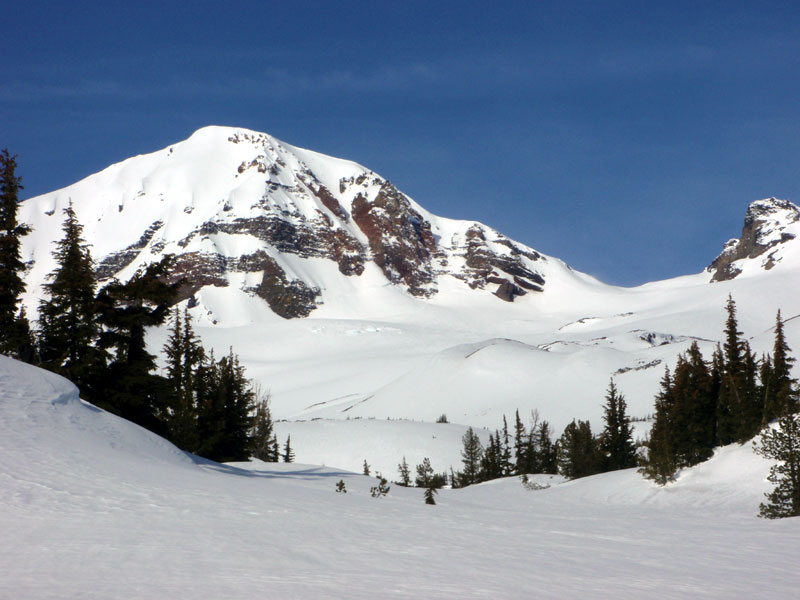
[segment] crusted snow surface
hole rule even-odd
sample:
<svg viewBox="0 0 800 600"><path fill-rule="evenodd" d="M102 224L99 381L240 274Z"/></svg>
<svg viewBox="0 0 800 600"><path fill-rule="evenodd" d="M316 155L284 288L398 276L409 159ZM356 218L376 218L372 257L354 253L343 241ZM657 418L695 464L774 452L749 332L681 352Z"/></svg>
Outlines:
<svg viewBox="0 0 800 600"><path fill-rule="evenodd" d="M186 455L158 437L79 400L73 386L61 378L0 356L0 529L4 534L0 552L0 597L36 599L277 598L523 598L532 595L547 598L792 598L797 588L795 561L800 548L800 520L767 521L755 518L769 465L746 445L721 448L709 462L681 473L676 482L661 489L629 469L561 484L559 478L538 475L530 478L547 489L528 491L515 477L457 490L439 490L436 507L424 505L421 490L392 485L388 496L378 499L369 495L377 480L330 466L256 462L223 466ZM368 440L369 432L354 421L348 432L354 443ZM420 440L430 435L432 424L406 423ZM335 493L335 484L343 479L348 493Z"/></svg>

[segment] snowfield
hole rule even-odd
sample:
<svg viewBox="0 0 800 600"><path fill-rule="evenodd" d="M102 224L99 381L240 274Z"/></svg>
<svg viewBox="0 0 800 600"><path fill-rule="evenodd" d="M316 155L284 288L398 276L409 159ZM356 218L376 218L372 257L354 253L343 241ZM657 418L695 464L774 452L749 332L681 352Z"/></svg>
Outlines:
<svg viewBox="0 0 800 600"><path fill-rule="evenodd" d="M188 598L529 598L793 598L800 583L796 565L800 544L800 520L767 521L755 518L769 465L747 446L722 447L711 461L682 472L676 482L661 489L629 470L561 484L558 478L537 477L551 488L527 491L515 477L459 490L440 490L436 506L424 505L421 490L392 486L388 496L376 500L368 494L376 480L332 467L297 464L218 465L187 455L157 436L79 400L74 386L60 377L0 356L0 532L0 598ZM405 422L423 440L435 426L448 435L457 435L456 425ZM368 444L369 429L347 422L347 437ZM333 491L340 478L346 482L347 494Z"/></svg>

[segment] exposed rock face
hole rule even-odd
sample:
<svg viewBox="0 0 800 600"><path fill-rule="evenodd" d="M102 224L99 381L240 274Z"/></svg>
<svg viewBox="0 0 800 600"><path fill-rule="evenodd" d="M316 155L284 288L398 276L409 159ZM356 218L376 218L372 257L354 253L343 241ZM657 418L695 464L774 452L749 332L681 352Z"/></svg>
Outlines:
<svg viewBox="0 0 800 600"><path fill-rule="evenodd" d="M390 282L406 284L408 292L416 296L430 296L437 292L432 286L434 275L432 260L438 249L429 223L416 211L412 208L408 199L389 182L384 181L374 199L370 201L361 193L357 194L352 204L352 212L353 220L367 237L373 260L381 269Z"/></svg>
<svg viewBox="0 0 800 600"><path fill-rule="evenodd" d="M509 240L501 236L492 242L492 246L499 246L503 253L492 248L486 238L485 230L476 224L468 229L466 235L466 246L462 255L466 263L466 269L456 276L465 280L471 288L483 288L488 284L499 284L495 296L506 301L513 301L515 297L524 295L529 291L542 292L545 281L540 274L533 271L524 264L522 257L534 262L542 260L542 256L534 251L524 250Z"/></svg>
<svg viewBox="0 0 800 600"><path fill-rule="evenodd" d="M795 238L794 234L783 231L786 226L800 220L800 209L790 201L773 198L752 202L747 211L740 239L728 240L720 254L707 269L712 275L711 281L721 281L733 279L741 273L741 268L735 262L745 259L754 259L766 254L761 266L765 269L771 269L775 264L775 250L777 246Z"/></svg>

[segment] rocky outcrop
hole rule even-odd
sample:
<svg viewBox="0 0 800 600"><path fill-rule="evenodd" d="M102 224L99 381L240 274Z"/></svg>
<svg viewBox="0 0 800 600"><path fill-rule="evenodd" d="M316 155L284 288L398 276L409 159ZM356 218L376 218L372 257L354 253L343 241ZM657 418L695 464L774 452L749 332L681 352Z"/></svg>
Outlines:
<svg viewBox="0 0 800 600"><path fill-rule="evenodd" d="M506 301L513 301L516 297L524 295L529 291L542 292L545 282L544 278L526 266L522 259L525 258L531 261L538 261L542 259L541 255L533 251L524 250L509 240L498 235L497 239L491 241L491 245L499 245L501 251L491 248L484 229L476 224L468 229L465 237L466 243L461 256L465 259L466 269L455 276L464 280L472 288L484 289L487 284L497 284L498 288L494 293L499 298Z"/></svg>
<svg viewBox="0 0 800 600"><path fill-rule="evenodd" d="M712 273L711 281L715 282L733 279L741 273L741 267L735 263L743 259L754 259L766 254L761 266L768 270L775 266L775 248L781 244L793 239L795 235L783 230L786 226L800 220L800 209L790 201L773 198L752 202L746 214L741 237L727 241L722 251L706 270Z"/></svg>
<svg viewBox="0 0 800 600"><path fill-rule="evenodd" d="M367 238L372 255L372 259L391 283L403 283L407 288L408 292L416 296L429 297L437 291L432 286L435 277L432 259L438 252L436 242L431 230L431 226L411 205L407 197L396 189L391 183L384 181L374 199L370 201L364 194L358 193L352 203L352 218Z"/></svg>
<svg viewBox="0 0 800 600"><path fill-rule="evenodd" d="M290 280L284 271L275 260L268 256L264 255L262 264L264 273L260 284L254 290L257 295L267 301L271 309L278 315L286 319L306 317L316 308L320 291L315 288L309 288L302 280Z"/></svg>
<svg viewBox="0 0 800 600"><path fill-rule="evenodd" d="M98 281L102 282L111 278L133 262L152 240L156 232L164 226L163 221L159 220L151 224L143 233L137 242L118 252L113 253L103 258L96 267L95 271Z"/></svg>

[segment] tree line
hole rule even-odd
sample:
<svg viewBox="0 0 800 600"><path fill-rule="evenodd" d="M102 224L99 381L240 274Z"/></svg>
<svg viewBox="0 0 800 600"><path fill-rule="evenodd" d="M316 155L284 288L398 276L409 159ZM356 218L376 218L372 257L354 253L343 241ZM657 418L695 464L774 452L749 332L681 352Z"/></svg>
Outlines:
<svg viewBox="0 0 800 600"><path fill-rule="evenodd" d="M56 265L43 287L45 294L39 303L39 316L36 328L32 328L22 307L18 308L25 285L21 275L26 267L21 259L21 240L31 229L17 221L18 192L22 188L20 178L15 175L16 159L5 150L0 153L0 352L60 374L78 386L82 398L169 439L181 448L216 461L246 460L251 455L266 461L293 460L294 454L288 438L281 454L273 429L267 395L254 390L233 350L219 360L205 350L193 330L188 311L172 310L181 281L170 283L171 255L141 268L124 283L115 278L98 290L94 262L71 201L64 210L63 235L52 252ZM159 374L155 356L147 350L145 336L147 329L164 324L172 315L169 338L163 349L167 364L165 374Z"/></svg>

